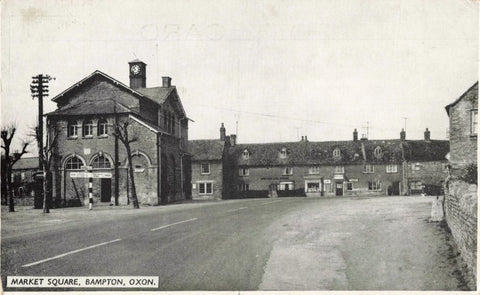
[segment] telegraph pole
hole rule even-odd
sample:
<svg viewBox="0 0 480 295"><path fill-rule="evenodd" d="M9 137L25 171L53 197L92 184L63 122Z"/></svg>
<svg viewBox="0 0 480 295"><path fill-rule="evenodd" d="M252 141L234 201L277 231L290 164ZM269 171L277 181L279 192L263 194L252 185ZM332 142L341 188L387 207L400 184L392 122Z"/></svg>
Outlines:
<svg viewBox="0 0 480 295"><path fill-rule="evenodd" d="M38 125L36 129L36 137L38 146L39 160L39 167L43 173L43 207L44 213L49 213L49 208L50 204L47 200L48 179L47 181L48 173L48 165L46 164L48 156L44 153L43 132L43 98L49 96L48 84L50 80L55 79L48 75L39 74L39 75L32 77L32 83L30 87L32 99L38 98Z"/></svg>

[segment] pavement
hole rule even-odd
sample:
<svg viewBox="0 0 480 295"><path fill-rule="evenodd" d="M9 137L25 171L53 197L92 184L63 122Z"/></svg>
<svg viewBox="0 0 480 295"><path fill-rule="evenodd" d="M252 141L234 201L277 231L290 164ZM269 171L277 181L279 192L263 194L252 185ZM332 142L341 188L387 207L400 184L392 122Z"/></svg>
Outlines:
<svg viewBox="0 0 480 295"><path fill-rule="evenodd" d="M211 202L189 202L164 206L145 207L137 210L130 207L97 207L91 211L84 208L53 209L48 215L39 210L17 207L17 213L8 213L2 206L2 282L5 286L6 276L159 276L160 290L176 291L201 290L221 291L254 290L464 290L468 288L462 282L461 271L455 261L452 247L447 242L450 236L438 223L429 222L433 197L389 197L372 197L248 199Z"/></svg>

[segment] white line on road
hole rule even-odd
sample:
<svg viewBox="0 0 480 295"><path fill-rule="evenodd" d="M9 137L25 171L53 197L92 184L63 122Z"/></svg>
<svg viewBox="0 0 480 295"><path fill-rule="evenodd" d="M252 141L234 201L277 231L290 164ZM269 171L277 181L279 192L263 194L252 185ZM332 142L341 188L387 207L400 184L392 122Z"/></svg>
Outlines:
<svg viewBox="0 0 480 295"><path fill-rule="evenodd" d="M232 209L225 212L232 212L240 210L246 209L249 207L239 207L241 208Z"/></svg>
<svg viewBox="0 0 480 295"><path fill-rule="evenodd" d="M175 225L184 223L196 220L199 218L193 218L191 219L182 221L166 225L156 228L150 230L153 231L154 231L162 229Z"/></svg>
<svg viewBox="0 0 480 295"><path fill-rule="evenodd" d="M279 200L275 200L277 201L272 201L261 204L260 206L274 203L279 202L281 201Z"/></svg>
<svg viewBox="0 0 480 295"><path fill-rule="evenodd" d="M97 244L83 248L75 250L65 253L52 257L35 262L23 265L21 266L24 267L28 267L36 265L52 260L67 256L68 255L84 251L90 249L105 245L116 242L122 240L120 239L116 239L110 241Z"/></svg>

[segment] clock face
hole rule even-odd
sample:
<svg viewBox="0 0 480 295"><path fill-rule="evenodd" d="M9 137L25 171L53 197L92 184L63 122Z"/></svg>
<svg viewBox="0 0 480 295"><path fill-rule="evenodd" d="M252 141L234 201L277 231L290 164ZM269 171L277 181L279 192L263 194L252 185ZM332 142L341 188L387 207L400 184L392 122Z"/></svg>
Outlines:
<svg viewBox="0 0 480 295"><path fill-rule="evenodd" d="M133 65L131 68L131 72L136 75L140 73L140 66L138 65Z"/></svg>

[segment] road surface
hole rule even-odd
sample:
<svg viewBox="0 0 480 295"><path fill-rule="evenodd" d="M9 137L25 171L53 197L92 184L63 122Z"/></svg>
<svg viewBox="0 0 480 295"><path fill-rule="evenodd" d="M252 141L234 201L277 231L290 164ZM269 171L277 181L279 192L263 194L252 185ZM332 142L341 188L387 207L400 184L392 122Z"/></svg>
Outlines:
<svg viewBox="0 0 480 295"><path fill-rule="evenodd" d="M438 224L428 222L432 199L428 197L390 197L348 198L290 198L237 200L152 207L142 209L98 207L91 211L80 208L58 209L45 216L38 210L10 213L2 212L2 282L5 286L6 276L159 276L159 290L352 290L458 290L464 288L447 241L449 237Z"/></svg>

